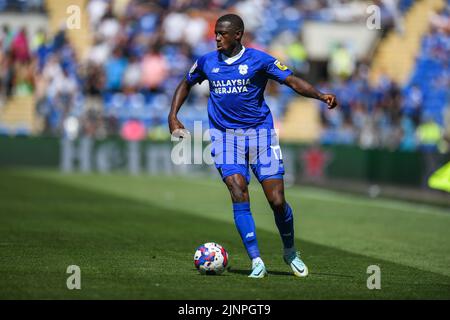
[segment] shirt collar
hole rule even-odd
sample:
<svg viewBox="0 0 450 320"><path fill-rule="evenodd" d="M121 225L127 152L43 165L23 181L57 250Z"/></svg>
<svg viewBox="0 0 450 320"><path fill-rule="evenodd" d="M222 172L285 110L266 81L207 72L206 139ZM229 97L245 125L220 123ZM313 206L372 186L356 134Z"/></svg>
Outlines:
<svg viewBox="0 0 450 320"><path fill-rule="evenodd" d="M221 55L223 61L229 65L238 60L243 54L246 48L243 45L242 48L240 52L236 55L232 57L227 57L226 55L222 54Z"/></svg>

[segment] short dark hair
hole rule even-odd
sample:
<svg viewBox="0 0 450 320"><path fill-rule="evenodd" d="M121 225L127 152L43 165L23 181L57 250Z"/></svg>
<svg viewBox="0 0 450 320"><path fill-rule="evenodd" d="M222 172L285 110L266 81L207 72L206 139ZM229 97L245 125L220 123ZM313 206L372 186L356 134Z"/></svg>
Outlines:
<svg viewBox="0 0 450 320"><path fill-rule="evenodd" d="M244 23L243 21L238 15L234 14L228 14L221 16L217 21L217 23L222 22L230 22L230 23L236 31L240 30L240 31L244 32Z"/></svg>

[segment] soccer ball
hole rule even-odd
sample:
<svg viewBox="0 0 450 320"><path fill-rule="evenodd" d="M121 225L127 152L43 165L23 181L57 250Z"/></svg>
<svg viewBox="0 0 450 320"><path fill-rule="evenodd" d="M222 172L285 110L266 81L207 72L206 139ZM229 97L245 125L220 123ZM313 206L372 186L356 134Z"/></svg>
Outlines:
<svg viewBox="0 0 450 320"><path fill-rule="evenodd" d="M220 245L212 242L208 242L198 247L195 252L194 257L194 262L195 266L201 274L212 275L218 275L224 272L228 264L228 254L226 250Z"/></svg>

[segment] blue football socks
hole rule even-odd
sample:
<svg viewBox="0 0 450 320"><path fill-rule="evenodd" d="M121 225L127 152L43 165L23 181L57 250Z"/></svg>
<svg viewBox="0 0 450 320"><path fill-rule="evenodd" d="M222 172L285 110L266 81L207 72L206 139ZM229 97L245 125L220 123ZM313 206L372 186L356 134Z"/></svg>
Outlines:
<svg viewBox="0 0 450 320"><path fill-rule="evenodd" d="M247 252L250 259L254 259L260 256L256 234L255 225L250 209L250 202L242 202L240 203L233 203L234 220L237 229L240 235Z"/></svg>
<svg viewBox="0 0 450 320"><path fill-rule="evenodd" d="M286 201L284 211L280 214L274 212L275 222L279 231L283 243L284 249L290 249L294 247L294 231L293 216L292 209Z"/></svg>

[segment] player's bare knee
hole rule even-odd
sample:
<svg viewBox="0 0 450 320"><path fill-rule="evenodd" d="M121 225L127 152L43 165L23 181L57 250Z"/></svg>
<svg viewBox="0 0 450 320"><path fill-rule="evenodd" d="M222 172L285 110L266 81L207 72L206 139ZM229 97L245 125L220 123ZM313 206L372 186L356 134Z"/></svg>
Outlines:
<svg viewBox="0 0 450 320"><path fill-rule="evenodd" d="M232 184L229 188L233 201L234 202L248 202L249 198L248 193L248 189L246 185L245 186L237 184Z"/></svg>
<svg viewBox="0 0 450 320"><path fill-rule="evenodd" d="M230 192L233 202L247 202L248 200L248 189L246 185L244 185L237 183L228 183L227 186Z"/></svg>
<svg viewBox="0 0 450 320"><path fill-rule="evenodd" d="M249 197L247 184L245 178L240 175L237 174L226 178L225 182L230 192L233 202L247 202L249 201Z"/></svg>
<svg viewBox="0 0 450 320"><path fill-rule="evenodd" d="M269 203L274 213L282 213L284 212L285 204L285 200L283 195L279 194L269 199Z"/></svg>

